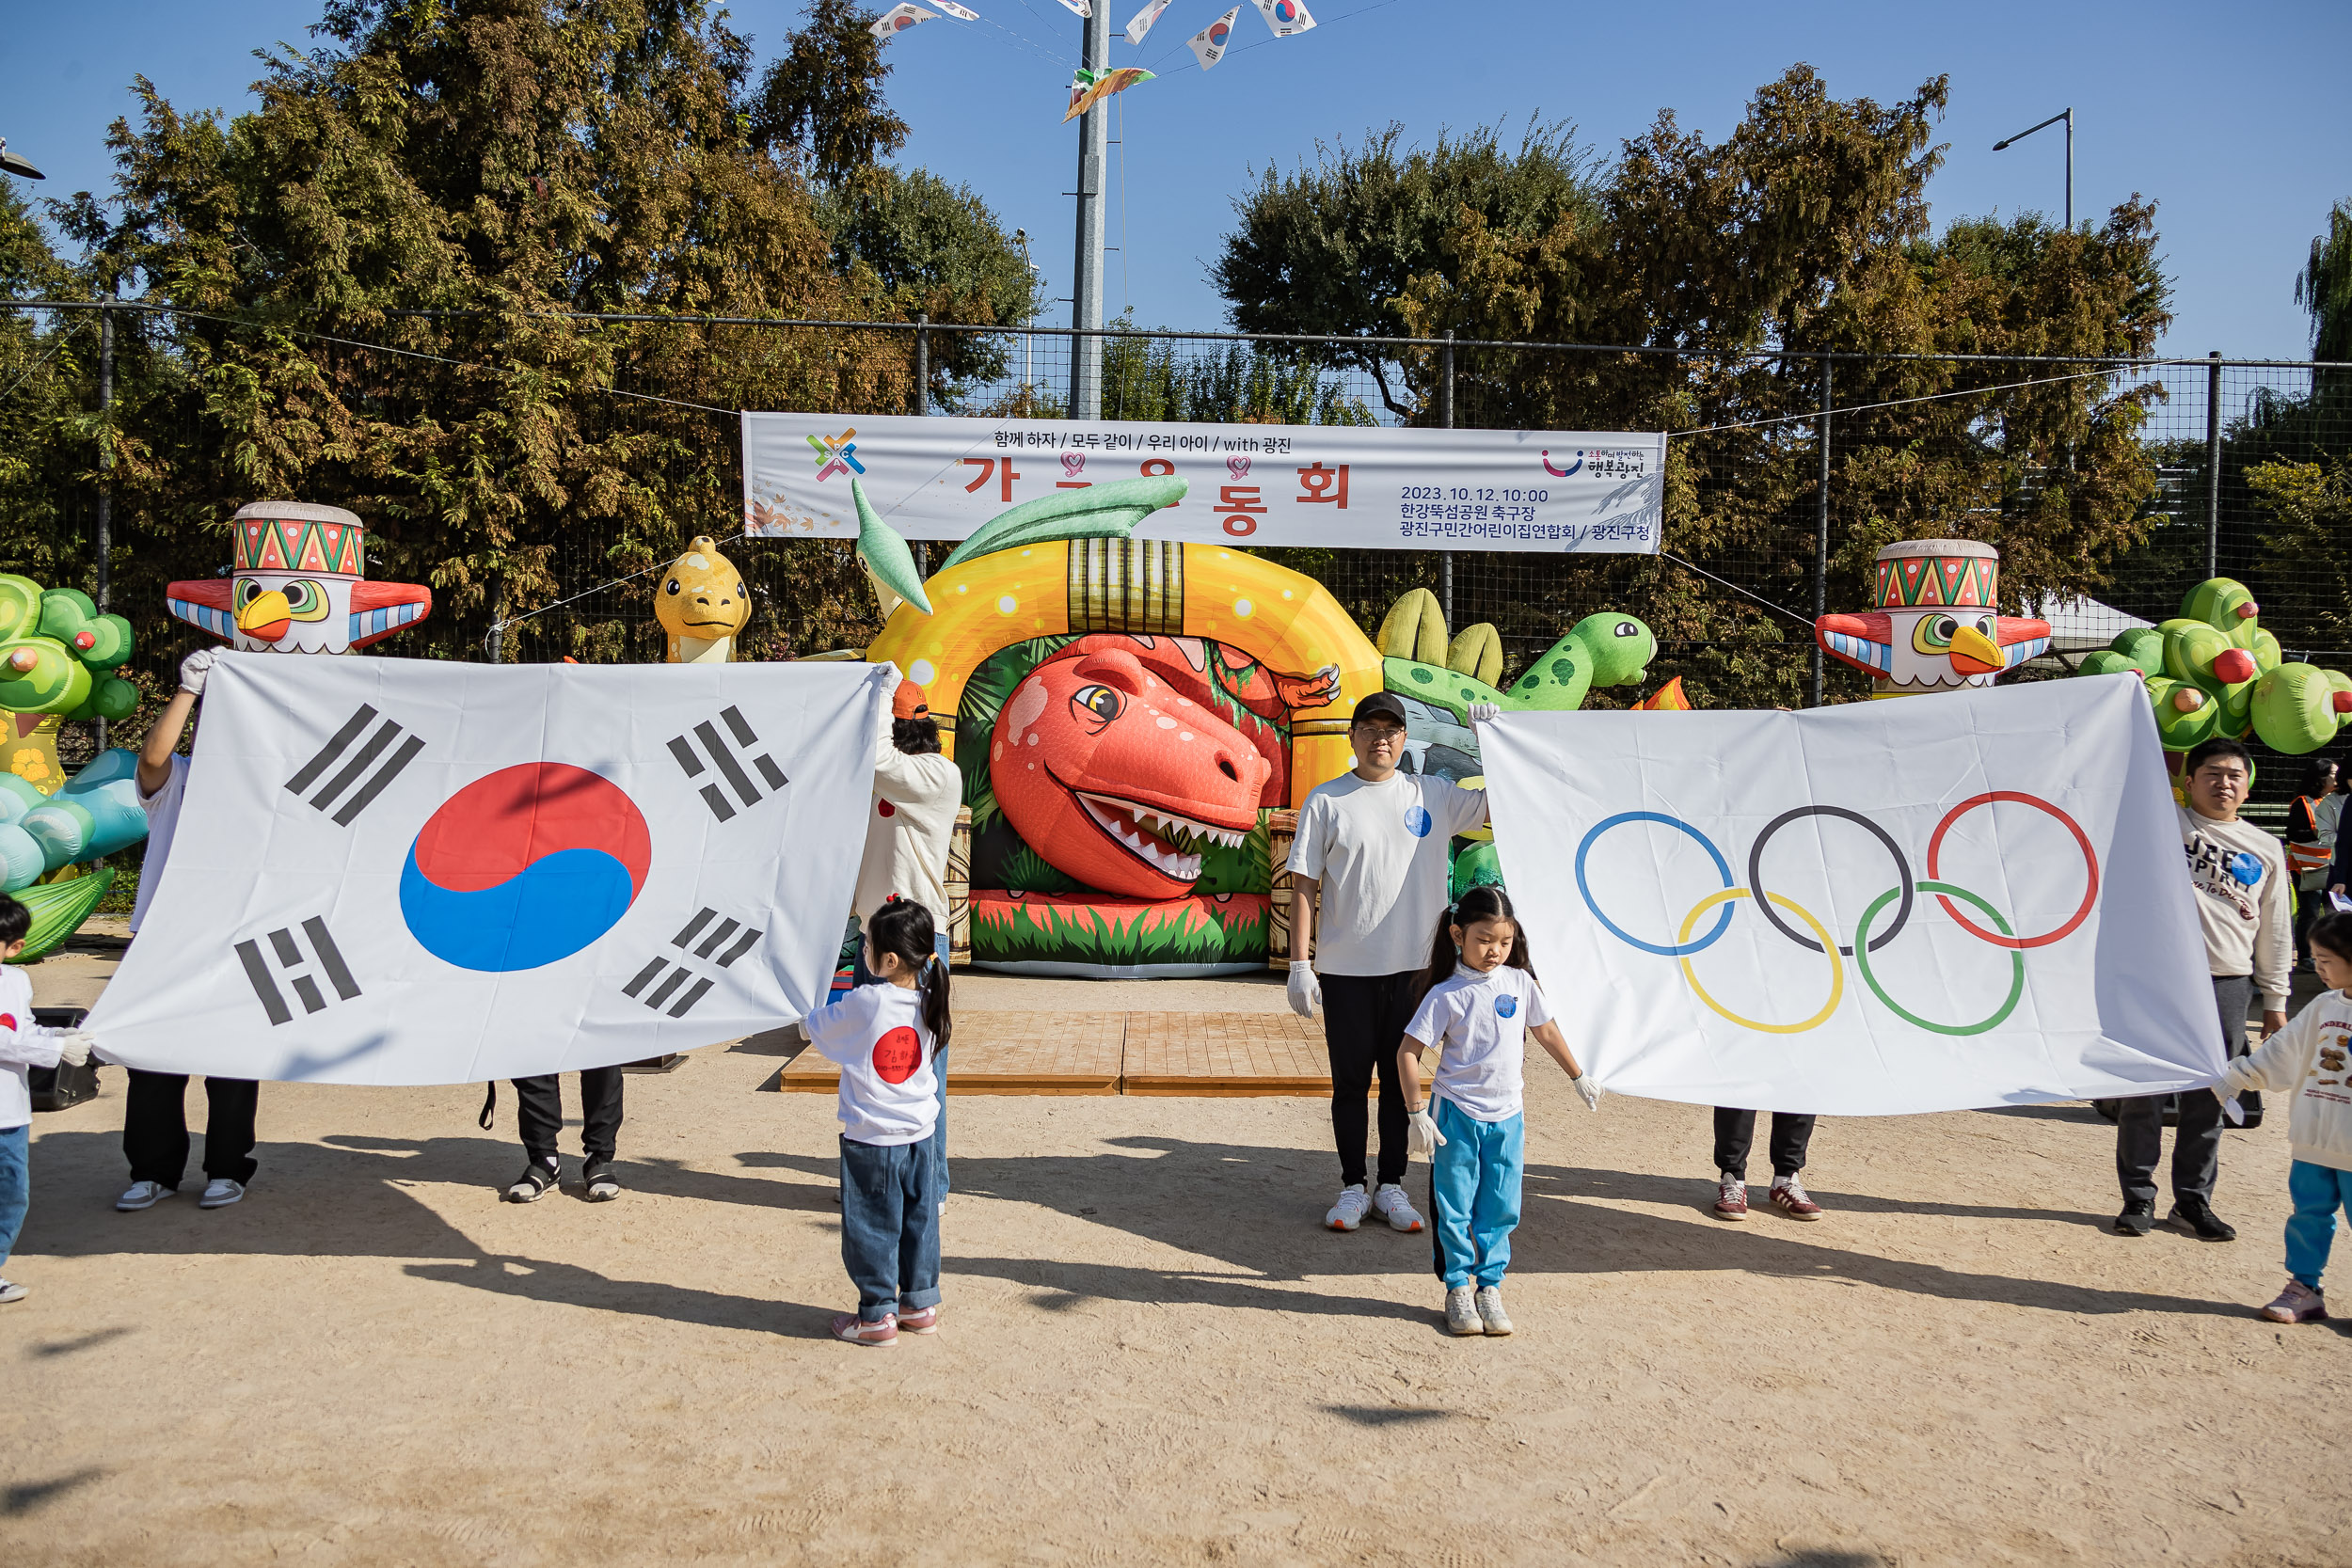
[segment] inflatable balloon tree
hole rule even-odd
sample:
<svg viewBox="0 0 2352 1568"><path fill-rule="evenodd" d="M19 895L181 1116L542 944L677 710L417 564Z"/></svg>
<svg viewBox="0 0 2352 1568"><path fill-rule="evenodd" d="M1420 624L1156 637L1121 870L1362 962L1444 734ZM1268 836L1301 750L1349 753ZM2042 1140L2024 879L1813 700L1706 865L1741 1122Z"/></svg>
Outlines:
<svg viewBox="0 0 2352 1568"><path fill-rule="evenodd" d="M2121 633L2108 647L2083 658L2077 674L2134 673L2146 685L2163 746L2176 756L2208 738L2254 736L2270 749L2294 756L2320 749L2352 720L2352 676L2285 659L2276 637L2259 625L2259 607L2243 584L2219 577L2199 584L2184 595L2179 617Z"/></svg>
<svg viewBox="0 0 2352 1568"><path fill-rule="evenodd" d="M1647 627L1628 615L1589 616L1512 683L1503 683L1500 635L1488 625L1449 638L1433 595L1416 590L1391 610L1376 647L1321 583L1262 558L1216 545L1135 540L1134 526L1185 495L1183 480L1157 477L1089 486L1010 508L966 540L927 578L853 483L862 525L858 551L882 598L886 625L864 657L894 663L922 690L962 772L973 824L969 861L973 961L1026 973L1165 977L1246 972L1265 966L1273 923L1274 817L1353 765L1345 732L1354 704L1377 689L1395 690L1408 709L1408 768L1464 780L1480 772L1466 705L1576 708L1592 687L1638 681L1657 645Z"/></svg>
<svg viewBox="0 0 2352 1568"><path fill-rule="evenodd" d="M32 910L34 924L23 959L40 957L72 934L103 895L112 874L55 879L63 868L122 850L145 837L146 824L125 752L106 752L68 783L55 767L54 745L11 745L8 770L0 774L0 887ZM114 673L133 651L133 628L121 616L103 613L77 589L46 589L21 576L0 575L0 707L16 743L53 732L47 720L127 719L137 707L136 689Z"/></svg>

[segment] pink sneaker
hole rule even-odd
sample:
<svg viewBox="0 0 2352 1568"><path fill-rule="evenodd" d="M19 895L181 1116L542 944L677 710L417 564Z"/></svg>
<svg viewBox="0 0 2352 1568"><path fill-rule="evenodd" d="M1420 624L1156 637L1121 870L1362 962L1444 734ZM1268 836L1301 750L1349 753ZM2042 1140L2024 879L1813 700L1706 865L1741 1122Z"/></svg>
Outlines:
<svg viewBox="0 0 2352 1568"><path fill-rule="evenodd" d="M1719 1196L1711 1208L1716 1216L1724 1220L1742 1221L1748 1216L1749 1209L1744 1180L1728 1172L1720 1175Z"/></svg>
<svg viewBox="0 0 2352 1568"><path fill-rule="evenodd" d="M832 1337L850 1343L872 1346L894 1346L898 1337L898 1320L893 1313L875 1323L866 1323L855 1313L834 1315L831 1322Z"/></svg>
<svg viewBox="0 0 2352 1568"><path fill-rule="evenodd" d="M2299 1323L2326 1321L2323 1291L2304 1286L2298 1281L2290 1279L2279 1296L2260 1310L2260 1315L2266 1320L2282 1323Z"/></svg>
<svg viewBox="0 0 2352 1568"><path fill-rule="evenodd" d="M935 1334L939 1328L940 1306L934 1305L916 1312L901 1312L897 1319L898 1331L920 1335Z"/></svg>

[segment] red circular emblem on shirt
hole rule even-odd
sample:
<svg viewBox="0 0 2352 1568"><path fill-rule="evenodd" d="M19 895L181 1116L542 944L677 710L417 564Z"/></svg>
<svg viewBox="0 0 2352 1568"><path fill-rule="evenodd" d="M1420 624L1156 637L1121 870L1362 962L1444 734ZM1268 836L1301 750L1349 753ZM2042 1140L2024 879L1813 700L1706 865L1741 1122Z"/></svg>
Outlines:
<svg viewBox="0 0 2352 1568"><path fill-rule="evenodd" d="M920 1041L916 1031L910 1027L901 1026L886 1031L874 1045L871 1060L874 1070L884 1082L895 1085L904 1083L914 1075L921 1062Z"/></svg>
<svg viewBox="0 0 2352 1568"><path fill-rule="evenodd" d="M12 1013L0 1012L0 1027L4 1027L12 1032L21 1027L17 1019Z"/></svg>
<svg viewBox="0 0 2352 1568"><path fill-rule="evenodd" d="M893 803L886 800L879 800L877 803L879 816L886 818L896 815L896 809Z"/></svg>

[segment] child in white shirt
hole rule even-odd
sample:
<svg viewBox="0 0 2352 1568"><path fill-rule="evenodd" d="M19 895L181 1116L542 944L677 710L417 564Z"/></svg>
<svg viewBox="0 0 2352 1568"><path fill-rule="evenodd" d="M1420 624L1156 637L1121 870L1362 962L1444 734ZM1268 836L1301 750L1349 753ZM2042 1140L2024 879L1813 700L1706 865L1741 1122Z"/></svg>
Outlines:
<svg viewBox="0 0 2352 1568"><path fill-rule="evenodd" d="M2314 967L2328 990L2313 999L2286 1027L2276 1031L2251 1053L2230 1061L2218 1089L2233 1110L2237 1094L2255 1088L2291 1096L2289 1131L2292 1159L2287 1185L2294 1209L2285 1227L2286 1287L2261 1313L2273 1322L2294 1323L2323 1321L2327 1316L2320 1279L2331 1249L2338 1209L2352 1205L2352 915L2334 911L2318 919L2307 933Z"/></svg>
<svg viewBox="0 0 2352 1568"><path fill-rule="evenodd" d="M1597 1110L1601 1091L1582 1072L1552 1018L1529 962L1511 900L1500 886L1473 888L1438 921L1422 996L1399 1052L1399 1070L1408 1109L1411 1151L1431 1159L1431 1196L1436 1270L1446 1287L1446 1327L1456 1336L1511 1334L1500 1291L1521 1207L1524 1131L1522 1063L1531 1034L1564 1069L1588 1107ZM1421 1055L1432 1044L1439 1051L1434 1077L1435 1115L1421 1095Z"/></svg>
<svg viewBox="0 0 2352 1568"><path fill-rule="evenodd" d="M58 1030L33 1022L33 997L29 978L20 967L0 967L0 1269L6 1266L27 1212L29 1201L30 1069L84 1064L88 1060L89 1036L80 1031ZM29 911L15 899L0 894L0 963L14 959L24 948L32 922ZM25 1287L0 1276L0 1305L22 1301L28 1293Z"/></svg>
<svg viewBox="0 0 2352 1568"><path fill-rule="evenodd" d="M949 1044L948 971L934 952L934 920L921 903L892 898L867 920L862 959L881 983L858 987L805 1020L813 1048L840 1067L839 1098L843 1259L860 1295L859 1311L832 1319L834 1337L864 1345L893 1345L900 1328L924 1335L937 1331L941 1295L939 1220L945 1161L931 1138L940 1115L934 1060Z"/></svg>

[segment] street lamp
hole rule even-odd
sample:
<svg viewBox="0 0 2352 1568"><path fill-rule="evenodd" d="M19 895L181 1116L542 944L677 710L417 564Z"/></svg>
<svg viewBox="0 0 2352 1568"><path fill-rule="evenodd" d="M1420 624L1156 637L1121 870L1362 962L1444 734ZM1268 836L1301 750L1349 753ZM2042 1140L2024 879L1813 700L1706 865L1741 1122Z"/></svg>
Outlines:
<svg viewBox="0 0 2352 1568"><path fill-rule="evenodd" d="M2070 232L2074 226L2073 189L2074 172L2074 123L2070 106L2058 115L2050 118L2026 130L1994 144L1993 151L2002 150L2040 130L2062 120L2066 125L2065 224Z"/></svg>
<svg viewBox="0 0 2352 1568"><path fill-rule="evenodd" d="M8 152L5 138L0 138L0 170L29 180L44 180L45 174L22 157Z"/></svg>
<svg viewBox="0 0 2352 1568"><path fill-rule="evenodd" d="M1014 238L1023 249L1025 268L1028 274L1028 308L1026 320L1031 331L1025 339L1025 370L1023 387L1023 413L1028 415L1031 394L1034 339L1035 291L1039 283L1036 267L1030 260L1029 242L1025 229L1017 229Z"/></svg>

